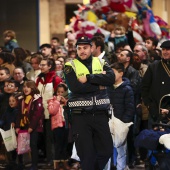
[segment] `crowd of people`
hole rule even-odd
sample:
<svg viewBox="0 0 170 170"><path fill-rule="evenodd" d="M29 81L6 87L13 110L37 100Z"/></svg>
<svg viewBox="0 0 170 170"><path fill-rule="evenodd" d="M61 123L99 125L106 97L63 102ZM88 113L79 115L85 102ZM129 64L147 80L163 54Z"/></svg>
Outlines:
<svg viewBox="0 0 170 170"><path fill-rule="evenodd" d="M134 141L136 136L144 129L152 128L152 124L159 121L160 114L159 105L160 99L165 95L170 93L170 40L165 41L158 47L159 39L152 37L147 37L144 42L135 42L130 30L125 38L121 39L110 37L105 42L105 36L100 33L95 33L92 40L84 36L76 40L69 32L67 37L64 42L60 42L59 38L53 37L50 44L46 43L41 45L36 53L20 47L16 39L15 31L8 30L3 33L4 39L4 45L0 46L0 128L7 130L11 129L11 124L16 130L16 135L22 130L27 130L30 135L31 159L31 170L38 169L39 158L43 158L47 165L54 165L54 169L59 170L63 167L67 170L71 169L69 162L72 152L73 143L75 142L77 153L80 159L74 161L84 170L106 170L106 164L110 164L110 169L117 168L117 170L131 169L147 160L148 154L147 150L134 147ZM108 111L111 103L113 107L115 116L125 123L133 122L133 126L130 127L125 143L119 148L113 147L113 145L108 123L109 119ZM16 150L10 152L6 152L7 157L6 164L6 169L10 169L15 167L20 170L24 169L23 155L18 155ZM167 111L161 113L167 115L170 108L163 108ZM0 148L4 144L1 138Z"/></svg>

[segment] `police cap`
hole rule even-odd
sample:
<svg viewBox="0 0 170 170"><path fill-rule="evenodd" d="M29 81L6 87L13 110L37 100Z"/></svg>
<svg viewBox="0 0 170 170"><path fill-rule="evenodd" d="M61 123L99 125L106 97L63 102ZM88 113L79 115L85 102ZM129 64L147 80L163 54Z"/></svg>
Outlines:
<svg viewBox="0 0 170 170"><path fill-rule="evenodd" d="M91 41L88 37L84 36L79 38L78 39L76 43L76 46L80 44L87 44L92 45L91 42Z"/></svg>
<svg viewBox="0 0 170 170"><path fill-rule="evenodd" d="M168 41L164 41L161 45L160 47L162 48L166 48L164 49L168 48L169 50L170 46L170 40L166 40Z"/></svg>

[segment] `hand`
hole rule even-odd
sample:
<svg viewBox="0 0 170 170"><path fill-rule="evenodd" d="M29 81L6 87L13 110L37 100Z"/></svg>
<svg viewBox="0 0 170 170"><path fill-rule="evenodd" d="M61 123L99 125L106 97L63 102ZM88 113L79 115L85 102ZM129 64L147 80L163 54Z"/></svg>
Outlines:
<svg viewBox="0 0 170 170"><path fill-rule="evenodd" d="M161 114L168 114L169 112L170 111L166 109L162 109L161 107L160 111L161 109Z"/></svg>
<svg viewBox="0 0 170 170"><path fill-rule="evenodd" d="M99 89L102 90L106 89L106 87L104 86L99 86Z"/></svg>
<svg viewBox="0 0 170 170"><path fill-rule="evenodd" d="M102 74L106 74L106 71L103 71Z"/></svg>
<svg viewBox="0 0 170 170"><path fill-rule="evenodd" d="M80 76L82 77L78 78L78 81L81 83L86 83L87 81L87 80L86 76Z"/></svg>
<svg viewBox="0 0 170 170"><path fill-rule="evenodd" d="M61 100L61 96L58 95L56 98L56 100L60 102Z"/></svg>
<svg viewBox="0 0 170 170"><path fill-rule="evenodd" d="M20 128L16 128L16 130L15 130L17 134L18 134L18 133L20 130Z"/></svg>
<svg viewBox="0 0 170 170"><path fill-rule="evenodd" d="M30 133L34 130L32 128L28 128L28 133Z"/></svg>
<svg viewBox="0 0 170 170"><path fill-rule="evenodd" d="M14 128L15 127L15 123L11 123L12 127Z"/></svg>

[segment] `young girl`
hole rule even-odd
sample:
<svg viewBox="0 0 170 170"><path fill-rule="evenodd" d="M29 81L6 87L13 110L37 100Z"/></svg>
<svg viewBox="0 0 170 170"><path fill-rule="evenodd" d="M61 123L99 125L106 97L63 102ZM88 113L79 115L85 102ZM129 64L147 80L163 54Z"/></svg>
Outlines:
<svg viewBox="0 0 170 170"><path fill-rule="evenodd" d="M51 116L51 127L53 131L54 136L55 152L54 169L58 169L59 167L59 163L62 162L63 162L64 167L66 170L70 168L68 167L67 162L67 154L66 150L68 141L68 129L65 128L65 123L63 106L65 106L67 101L68 100L64 97L66 94L68 89L66 85L62 83L58 85L56 90L55 95L52 99L48 100L48 109Z"/></svg>
<svg viewBox="0 0 170 170"><path fill-rule="evenodd" d="M31 152L32 166L32 170L37 170L38 158L37 139L38 141L38 132L42 132L43 130L44 109L43 106L42 102L42 98L39 93L40 93L36 86L35 82L30 80L24 82L23 91L23 98L21 101L21 102L19 110L19 114L17 118L16 125L16 132L18 133L20 129L23 130L28 130L28 133L30 133L30 142Z"/></svg>
<svg viewBox="0 0 170 170"><path fill-rule="evenodd" d="M16 118L18 113L18 98L21 94L16 92L16 93L11 94L11 96L9 98L9 105L7 109L2 116L2 119L1 119L3 123L2 126L3 130L7 131L8 130L11 128L11 124L13 128L14 127L15 127ZM8 163L6 167L7 170L9 169L9 170L13 168L13 169L16 168L16 161L17 155L16 150L11 151L6 153L8 158Z"/></svg>

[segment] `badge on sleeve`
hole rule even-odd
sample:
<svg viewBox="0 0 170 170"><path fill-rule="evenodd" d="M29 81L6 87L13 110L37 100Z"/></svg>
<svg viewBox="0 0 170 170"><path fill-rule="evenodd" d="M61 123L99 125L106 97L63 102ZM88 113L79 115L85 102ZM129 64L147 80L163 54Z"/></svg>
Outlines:
<svg viewBox="0 0 170 170"><path fill-rule="evenodd" d="M66 66L64 70L65 74L71 73L70 72L72 71L72 67L71 66L67 66L67 68Z"/></svg>

